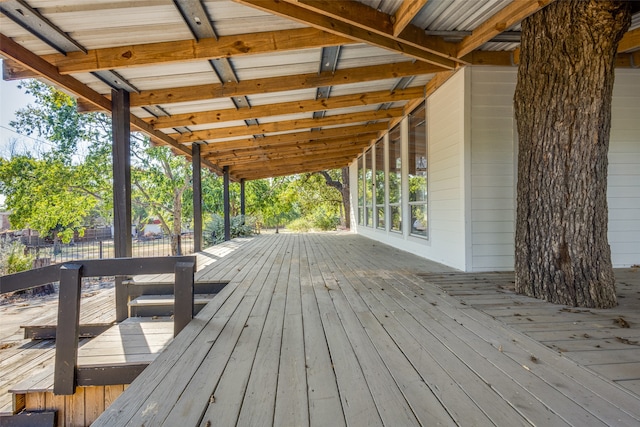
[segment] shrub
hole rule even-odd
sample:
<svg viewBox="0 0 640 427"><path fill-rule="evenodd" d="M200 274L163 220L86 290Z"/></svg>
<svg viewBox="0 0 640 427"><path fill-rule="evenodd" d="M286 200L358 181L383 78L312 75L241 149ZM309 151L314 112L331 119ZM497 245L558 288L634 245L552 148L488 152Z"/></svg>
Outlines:
<svg viewBox="0 0 640 427"><path fill-rule="evenodd" d="M208 246L214 245L224 241L224 220L222 216L216 214L212 214L210 219L206 223L204 228L203 237L204 243ZM231 238L240 237L244 237L252 235L256 226L256 220L254 217L238 215L230 219L230 230Z"/></svg>
<svg viewBox="0 0 640 427"><path fill-rule="evenodd" d="M34 258L31 254L25 254L25 247L19 242L3 243L0 252L0 269L3 275L15 273L32 269Z"/></svg>
<svg viewBox="0 0 640 427"><path fill-rule="evenodd" d="M313 228L324 231L335 230L338 225L340 221L339 217L329 213L323 209L316 211L313 216L312 222L313 224Z"/></svg>
<svg viewBox="0 0 640 427"><path fill-rule="evenodd" d="M312 225L308 218L299 218L297 219L292 221L286 225L286 228L292 231L299 232L307 232L311 230L312 229Z"/></svg>

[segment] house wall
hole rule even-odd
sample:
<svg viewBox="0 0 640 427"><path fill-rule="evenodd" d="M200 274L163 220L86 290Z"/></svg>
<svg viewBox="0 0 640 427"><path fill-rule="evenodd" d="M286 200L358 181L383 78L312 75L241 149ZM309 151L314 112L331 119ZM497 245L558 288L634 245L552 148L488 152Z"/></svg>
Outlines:
<svg viewBox="0 0 640 427"><path fill-rule="evenodd" d="M640 72L636 69L617 69L614 87L612 107L612 123L609 154L608 183L608 195L609 217L608 235L614 267L626 267L636 264L640 264Z"/></svg>
<svg viewBox="0 0 640 427"><path fill-rule="evenodd" d="M512 270L514 263L515 220L517 156L517 134L513 108L513 99L518 71L511 67L478 67L462 69L427 99L429 206L429 240L402 234L359 226L355 216L352 227L359 233L393 246L461 270L470 271ZM609 239L614 267L627 267L640 262L640 72L632 69L617 69L612 108L612 124L609 155L608 201L609 209ZM357 184L351 186L354 210L358 207ZM357 183L357 165L355 161L351 168L351 182Z"/></svg>
<svg viewBox="0 0 640 427"><path fill-rule="evenodd" d="M429 189L428 201L429 231L429 239L409 235L407 226L402 234L363 226L354 221L352 226L358 233L398 248L462 270L466 268L465 198L465 156L465 150L469 150L465 140L466 101L465 88L468 80L467 72L463 69L458 72L427 100L428 159L429 165L428 171ZM355 213L358 205L357 190L357 161L351 165L350 181L356 185L351 185L352 205ZM406 207L403 207L405 224L409 223ZM406 169L403 174L403 182L407 180ZM402 197L406 200L408 192L404 192ZM406 159L403 163L405 169L407 164ZM352 219L357 219L357 215L353 215Z"/></svg>
<svg viewBox="0 0 640 427"><path fill-rule="evenodd" d="M513 100L517 74L515 68L479 67L470 67L471 157L471 231L471 271L511 270L514 264L515 210L515 177L517 152L516 141L517 137L514 117Z"/></svg>
<svg viewBox="0 0 640 427"><path fill-rule="evenodd" d="M511 270L514 264L516 171L517 167L517 135L513 107L513 99L518 71L512 68L480 67L471 67L470 83L471 89L471 184L472 204L471 219L472 271ZM609 155L608 197L609 213L609 239L614 267L627 267L640 262L640 72L630 69L617 69L612 106L612 124Z"/></svg>

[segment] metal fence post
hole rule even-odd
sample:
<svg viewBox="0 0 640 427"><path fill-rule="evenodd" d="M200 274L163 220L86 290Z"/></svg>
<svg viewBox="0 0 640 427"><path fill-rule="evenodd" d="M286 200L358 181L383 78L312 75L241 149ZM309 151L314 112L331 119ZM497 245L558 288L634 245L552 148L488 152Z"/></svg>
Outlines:
<svg viewBox="0 0 640 427"><path fill-rule="evenodd" d="M190 322L193 317L194 307L194 281L195 263L191 262L178 262L175 266L175 277L174 294L175 298L174 305L174 336L177 336L180 331Z"/></svg>
<svg viewBox="0 0 640 427"><path fill-rule="evenodd" d="M79 320L82 272L82 265L74 264L67 264L60 268L59 304L58 313L58 319L56 331L56 346L54 378L54 395L71 395L75 393L76 383L76 374L79 328Z"/></svg>

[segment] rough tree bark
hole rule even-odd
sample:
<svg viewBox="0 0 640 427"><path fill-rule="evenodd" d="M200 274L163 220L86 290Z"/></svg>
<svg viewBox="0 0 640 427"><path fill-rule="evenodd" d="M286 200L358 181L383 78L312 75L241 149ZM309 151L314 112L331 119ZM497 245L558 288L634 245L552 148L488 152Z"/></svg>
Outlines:
<svg viewBox="0 0 640 427"><path fill-rule="evenodd" d="M348 229L350 229L350 220L351 204L349 184L349 167L341 168L342 182L335 180L331 177L327 171L321 171L319 172L325 179L326 184L331 187L335 188L341 193L344 210L344 226Z"/></svg>
<svg viewBox="0 0 640 427"><path fill-rule="evenodd" d="M612 90L614 79L614 61L618 43L630 24L630 14L626 2L603 0L565 0L555 2L522 22L521 53L515 97L515 109L519 138L515 263L517 292L556 303L574 306L608 308L616 305L615 285L607 236L608 210L606 196Z"/></svg>

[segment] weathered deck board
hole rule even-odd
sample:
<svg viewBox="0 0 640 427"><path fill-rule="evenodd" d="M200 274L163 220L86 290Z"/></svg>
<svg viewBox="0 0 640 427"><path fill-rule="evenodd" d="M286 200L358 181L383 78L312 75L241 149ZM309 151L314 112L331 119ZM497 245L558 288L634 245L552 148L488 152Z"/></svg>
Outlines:
<svg viewBox="0 0 640 427"><path fill-rule="evenodd" d="M554 304L513 294L513 273L506 272L469 275L457 273L450 273L446 275L427 275L422 278L435 284L451 295L471 306L480 309L488 315L538 341L580 364L587 367L637 394L638 390L635 380L640 379L640 274L637 269L616 269L618 306L607 310L577 308ZM501 292L502 302L489 305L478 299L468 297L470 288L480 288L487 292Z"/></svg>
<svg viewBox="0 0 640 427"><path fill-rule="evenodd" d="M30 325L55 325L57 321L57 298L48 298L52 301L34 303L30 301L15 306L3 317L0 338L3 344L9 344L0 350L1 374L0 379L0 414L12 414L12 395L6 391L44 368L51 370L55 353L54 340L30 341L23 339L19 326L23 324ZM215 270L220 276L232 277L239 272L238 264L243 262L243 256L237 257L229 263L226 259L229 255L244 248L245 244L251 242L252 238L239 238L206 249L200 253L196 254L199 271L214 264L221 267ZM114 322L115 316L113 288L84 293L82 301L80 315L80 323L89 324ZM114 348L126 347L130 354L140 354L149 350L159 350L164 344L152 343L132 346L129 338L112 338L104 335L100 341L93 344L94 350L101 349L110 359L103 358L100 362L119 361L114 356ZM138 277L139 280L162 280L171 283L174 275L148 275ZM260 245L255 245L244 255L253 256L253 251L261 250ZM42 390L51 388L50 379L45 383L40 379ZM27 322L20 320L26 317L20 313L34 313ZM144 328L146 334L153 334L148 324ZM120 341L120 345L111 348L113 340ZM124 354L119 354L120 362ZM88 340L81 340L82 345ZM98 362L99 357L93 359ZM119 324L120 328L126 327Z"/></svg>
<svg viewBox="0 0 640 427"><path fill-rule="evenodd" d="M466 297L495 309L506 302L516 303L503 288L492 301L490 288L455 298L441 288L428 283L428 272L447 272L446 268L354 235L314 234L301 235L284 234L258 237L223 263L213 263L202 274L219 278L218 266L231 282L214 298L159 357L96 422L96 426L125 425L183 426L286 425L639 425L640 421L640 397L569 359L472 306ZM626 371L635 369L632 363L619 363L618 374L633 384ZM484 288L492 280L509 286L499 273L476 285ZM459 286L454 278L446 277L450 285ZM542 310L527 315L548 315Z"/></svg>

